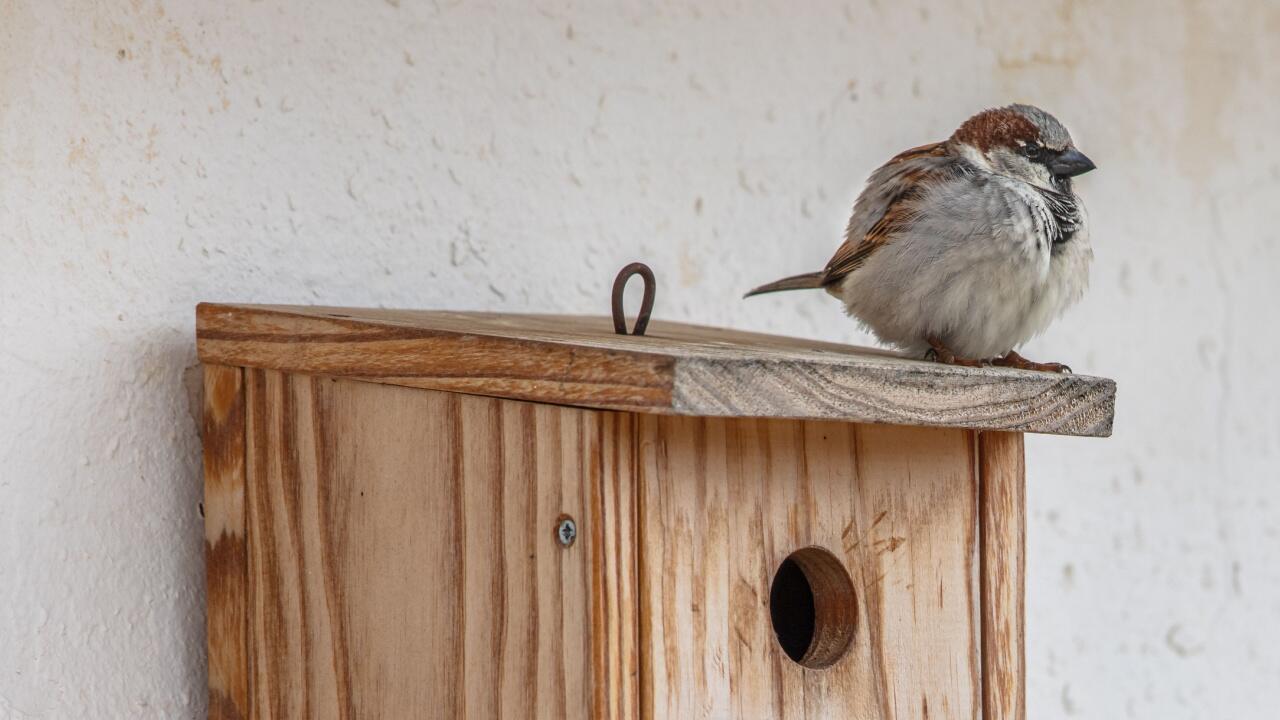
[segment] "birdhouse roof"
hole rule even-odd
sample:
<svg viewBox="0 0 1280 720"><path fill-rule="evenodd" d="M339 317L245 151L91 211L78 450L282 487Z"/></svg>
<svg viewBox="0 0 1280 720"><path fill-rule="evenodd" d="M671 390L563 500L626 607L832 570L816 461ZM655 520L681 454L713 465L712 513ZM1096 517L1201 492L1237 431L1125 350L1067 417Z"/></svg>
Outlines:
<svg viewBox="0 0 1280 720"><path fill-rule="evenodd" d="M1114 413L1115 383L1107 378L995 368L967 368L909 359L885 351L816 341L683 324L653 321L644 336L616 335L608 317L223 304L204 303L197 307L197 343L203 363L263 368L529 401L635 412L707 416L782 417L1002 430L1109 437Z"/></svg>

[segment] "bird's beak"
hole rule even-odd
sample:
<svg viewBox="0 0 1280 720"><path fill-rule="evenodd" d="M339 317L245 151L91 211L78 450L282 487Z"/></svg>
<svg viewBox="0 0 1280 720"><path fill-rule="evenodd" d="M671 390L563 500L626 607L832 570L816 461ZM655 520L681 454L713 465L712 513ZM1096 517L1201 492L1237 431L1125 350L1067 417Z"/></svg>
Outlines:
<svg viewBox="0 0 1280 720"><path fill-rule="evenodd" d="M1049 170L1056 176L1063 177L1072 177L1086 173L1096 168L1095 164L1086 156L1078 150L1073 147L1067 150L1051 161L1048 165Z"/></svg>

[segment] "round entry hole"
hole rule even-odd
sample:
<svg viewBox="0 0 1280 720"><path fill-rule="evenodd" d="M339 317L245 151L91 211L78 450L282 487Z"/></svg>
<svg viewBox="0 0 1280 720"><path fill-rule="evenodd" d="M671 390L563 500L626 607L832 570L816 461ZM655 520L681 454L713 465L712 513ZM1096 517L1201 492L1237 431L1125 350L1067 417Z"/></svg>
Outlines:
<svg viewBox="0 0 1280 720"><path fill-rule="evenodd" d="M780 646L791 659L805 667L816 669L829 667L843 656L852 643L856 619L856 600L852 582L841 562L831 552L819 547L807 547L792 553L780 565L771 583L769 604L772 625Z"/></svg>

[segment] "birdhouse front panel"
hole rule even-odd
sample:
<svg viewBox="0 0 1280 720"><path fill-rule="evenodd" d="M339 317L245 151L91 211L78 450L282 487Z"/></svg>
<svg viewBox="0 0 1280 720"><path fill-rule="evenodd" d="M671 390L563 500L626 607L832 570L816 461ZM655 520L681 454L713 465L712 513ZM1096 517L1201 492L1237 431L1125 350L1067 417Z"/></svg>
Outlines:
<svg viewBox="0 0 1280 720"><path fill-rule="evenodd" d="M907 428L832 422L645 416L639 420L637 465L642 507L640 542L642 669L650 718L854 718L977 717L980 704L979 672L977 479L973 433L964 430ZM787 574L791 562L819 564L829 558L833 577L822 579L822 567ZM805 602L789 602L798 593Z"/></svg>

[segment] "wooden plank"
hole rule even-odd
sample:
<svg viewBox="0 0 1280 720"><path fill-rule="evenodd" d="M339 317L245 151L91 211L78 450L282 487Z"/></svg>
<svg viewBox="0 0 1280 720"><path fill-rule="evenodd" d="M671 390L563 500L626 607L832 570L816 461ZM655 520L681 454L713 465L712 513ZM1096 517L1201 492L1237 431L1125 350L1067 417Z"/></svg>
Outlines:
<svg viewBox="0 0 1280 720"><path fill-rule="evenodd" d="M603 561L590 540L604 496L593 493L603 465L597 412L258 370L248 372L250 573L252 577L254 718L501 717L586 718L602 701L593 682L606 655L594 634L611 620L594 616L605 601L593 595L594 575ZM585 534L566 550L553 537L558 516L573 515Z"/></svg>
<svg viewBox="0 0 1280 720"><path fill-rule="evenodd" d="M635 415L621 413L601 413L601 480L592 484L599 519L591 527L592 561L595 578L593 582L593 636L597 685L594 717L621 720L638 720L642 717L639 704L639 595L638 556L641 549L637 526L639 508L636 488Z"/></svg>
<svg viewBox="0 0 1280 720"><path fill-rule="evenodd" d="M991 368L964 368L908 359L886 352L827 343L662 322L653 322L646 337L614 335L608 318L304 307L201 304L197 310L198 349L203 361L363 379L375 382L586 407L701 416L801 418L1100 436L1110 435L1116 384L1104 378Z"/></svg>
<svg viewBox="0 0 1280 720"><path fill-rule="evenodd" d="M203 401L202 420L207 611L209 718L213 720L243 720L249 717L248 593L244 495L245 489L245 405L241 368L206 364L203 369Z"/></svg>
<svg viewBox="0 0 1280 720"><path fill-rule="evenodd" d="M635 409L665 407L671 404L672 360L656 355L609 349L587 349L569 344L484 333L484 325L443 313L439 322L413 326L380 317L376 320L333 309L327 313L304 308L279 309L201 304L197 313L197 346L202 358L239 358L239 365L302 373L358 378L380 383L561 404Z"/></svg>
<svg viewBox="0 0 1280 720"><path fill-rule="evenodd" d="M700 718L978 718L980 710L975 458L972 434L961 430L905 428L802 421L641 416L637 418L641 507L642 704L645 717ZM776 570L790 553L810 545L828 549L852 577L857 608L854 636L847 655L826 669L810 670L787 657L776 638L770 616L770 587Z"/></svg>
<svg viewBox="0 0 1280 720"><path fill-rule="evenodd" d="M1025 678L1025 543L1026 521L1025 473L1023 439L1020 433L983 432L979 435L978 446L980 489L982 667L984 720L1026 720Z"/></svg>

